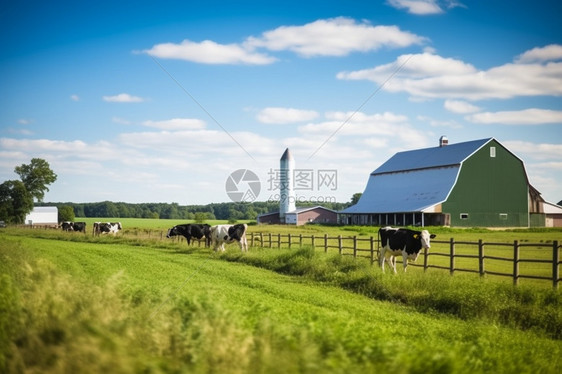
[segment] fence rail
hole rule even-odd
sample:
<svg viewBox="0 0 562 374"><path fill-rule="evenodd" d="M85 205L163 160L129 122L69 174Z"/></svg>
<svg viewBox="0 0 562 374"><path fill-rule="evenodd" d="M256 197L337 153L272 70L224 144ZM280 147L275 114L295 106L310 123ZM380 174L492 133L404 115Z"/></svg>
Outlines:
<svg viewBox="0 0 562 374"><path fill-rule="evenodd" d="M560 253L562 247L557 240L550 243L521 243L516 240L512 243L503 243L485 242L481 239L476 242L456 241L452 238L448 241L433 241L431 250L425 249L421 255L423 261L416 263L410 263L409 266L420 267L425 271L432 269L448 270L452 276L457 272L475 273L481 276L490 275L512 278L514 285L518 285L520 279L531 279L552 281L553 288L557 288L561 280L559 268L562 263ZM309 245L322 249L326 252L337 250L339 254L367 258L373 264L379 261L380 247L380 241L376 237L361 238L354 236L317 236L313 235L307 236L290 234L248 233L250 246L256 247L275 248ZM497 264L497 263L511 263L511 272L504 271L505 267ZM530 267L526 264L533 264L546 265L538 268ZM520 269L525 264L525 270ZM523 250L526 257L522 257ZM471 260L474 264L470 265Z"/></svg>

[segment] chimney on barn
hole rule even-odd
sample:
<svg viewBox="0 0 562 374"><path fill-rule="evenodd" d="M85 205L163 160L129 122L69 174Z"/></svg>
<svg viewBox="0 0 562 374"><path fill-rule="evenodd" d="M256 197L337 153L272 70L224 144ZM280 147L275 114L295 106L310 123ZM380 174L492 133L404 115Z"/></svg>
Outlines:
<svg viewBox="0 0 562 374"><path fill-rule="evenodd" d="M439 147L443 147L448 145L448 138L444 135L440 137L439 142Z"/></svg>
<svg viewBox="0 0 562 374"><path fill-rule="evenodd" d="M295 201L295 195L293 187L293 177L295 161L287 147L280 160L280 179L279 183L280 195L280 208L279 215L280 223L286 223L286 213L296 210Z"/></svg>

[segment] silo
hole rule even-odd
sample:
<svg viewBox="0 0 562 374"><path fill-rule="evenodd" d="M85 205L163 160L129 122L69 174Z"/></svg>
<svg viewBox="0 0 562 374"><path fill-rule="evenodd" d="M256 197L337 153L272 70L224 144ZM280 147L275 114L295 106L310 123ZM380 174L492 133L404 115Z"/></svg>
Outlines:
<svg viewBox="0 0 562 374"><path fill-rule="evenodd" d="M287 147L280 160L280 179L279 183L280 195L280 206L279 217L281 223L285 223L285 217L287 213L295 210L295 196L293 183L294 169L295 161Z"/></svg>

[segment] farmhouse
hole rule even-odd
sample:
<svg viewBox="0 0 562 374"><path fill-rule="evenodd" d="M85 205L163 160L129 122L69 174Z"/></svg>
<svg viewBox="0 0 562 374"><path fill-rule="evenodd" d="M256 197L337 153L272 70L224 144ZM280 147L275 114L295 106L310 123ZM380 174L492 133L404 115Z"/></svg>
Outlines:
<svg viewBox="0 0 562 374"><path fill-rule="evenodd" d="M309 223L337 223L337 212L333 210L320 206L313 207L297 208L285 214L285 224L302 225ZM257 219L258 224L280 224L280 216L279 212L273 212L271 213L263 214L258 216Z"/></svg>
<svg viewBox="0 0 562 374"><path fill-rule="evenodd" d="M34 207L32 211L25 217L24 223L28 225L38 226L45 226L58 227L58 211L57 207Z"/></svg>
<svg viewBox="0 0 562 374"><path fill-rule="evenodd" d="M543 227L546 223L545 205L550 212L552 206L544 201L539 192L529 184L523 161L493 138L482 139L449 145L447 138L442 136L438 147L399 152L370 174L366 188L357 204L339 212L339 222L343 224L386 225L439 225L463 227ZM551 219L547 222L560 224L559 220Z"/></svg>

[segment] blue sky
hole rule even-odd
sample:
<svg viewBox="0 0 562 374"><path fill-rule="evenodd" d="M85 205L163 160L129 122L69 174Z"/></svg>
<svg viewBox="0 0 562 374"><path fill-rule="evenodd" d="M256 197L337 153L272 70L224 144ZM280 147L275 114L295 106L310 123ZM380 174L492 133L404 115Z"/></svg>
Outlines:
<svg viewBox="0 0 562 374"><path fill-rule="evenodd" d="M353 194L364 190L370 173L398 151L437 146L440 135L446 135L451 143L493 137L524 161L530 182L550 202L562 201L562 29L558 18L562 11L562 2L429 0L325 1L284 1L273 5L260 1L174 1L97 2L93 3L21 1L5 3L0 8L0 181L17 178L13 168L36 157L45 158L59 177L43 200L55 202L92 202L105 200L131 202L176 202L182 205L230 201L224 186L229 175L237 169L250 169L261 179L260 202L276 198L276 170L284 150L289 147L295 159L295 168L312 178L296 195L300 201L349 201ZM318 176L327 171L337 176L337 183L323 185Z"/></svg>

